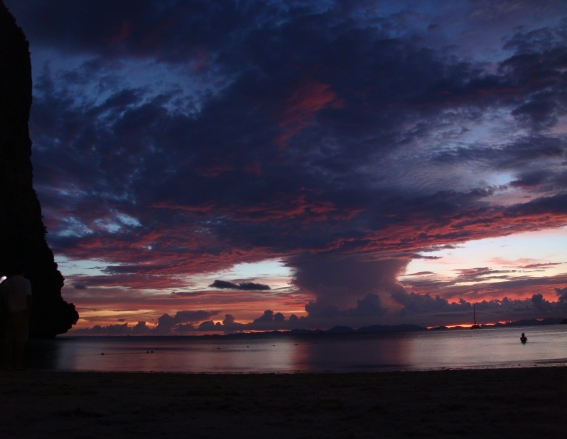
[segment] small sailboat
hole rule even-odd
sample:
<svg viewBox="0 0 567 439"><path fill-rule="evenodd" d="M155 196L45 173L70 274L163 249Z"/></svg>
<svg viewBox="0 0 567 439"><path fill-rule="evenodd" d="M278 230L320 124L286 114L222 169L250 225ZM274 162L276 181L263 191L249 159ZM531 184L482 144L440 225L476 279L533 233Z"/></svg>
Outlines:
<svg viewBox="0 0 567 439"><path fill-rule="evenodd" d="M471 327L471 329L481 329L481 325L477 324L476 319L476 311L475 304L473 304L473 313L474 323Z"/></svg>

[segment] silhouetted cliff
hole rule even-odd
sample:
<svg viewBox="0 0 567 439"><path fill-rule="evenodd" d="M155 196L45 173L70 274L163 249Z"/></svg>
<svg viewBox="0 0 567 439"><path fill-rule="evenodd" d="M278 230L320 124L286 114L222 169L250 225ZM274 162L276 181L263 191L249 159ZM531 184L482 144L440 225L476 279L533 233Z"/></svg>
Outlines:
<svg viewBox="0 0 567 439"><path fill-rule="evenodd" d="M46 230L42 222L41 208L32 184L31 143L28 130L28 124L32 95L31 64L28 42L22 30L17 26L14 18L0 0L0 275L8 273L15 260L19 260L26 265L26 276L32 282L33 298L33 306L30 327L31 336L35 338L48 338L67 331L78 320L78 315L73 304L69 304L62 299L61 294L64 278L58 270L52 253L45 240Z"/></svg>

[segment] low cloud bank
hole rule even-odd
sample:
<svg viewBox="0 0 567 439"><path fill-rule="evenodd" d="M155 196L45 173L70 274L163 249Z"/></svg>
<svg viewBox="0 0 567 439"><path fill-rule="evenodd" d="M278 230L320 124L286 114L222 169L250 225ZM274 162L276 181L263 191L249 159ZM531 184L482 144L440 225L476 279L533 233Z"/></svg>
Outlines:
<svg viewBox="0 0 567 439"><path fill-rule="evenodd" d="M449 303L447 299L437 296L408 292L400 286L390 297L403 307L399 309L384 308L378 294L369 294L357 302L357 306L344 310L335 307L319 308L314 301L306 305L307 316L298 317L293 313L287 318L282 313L267 310L260 316L249 323L239 323L233 315L225 314L223 321L215 323L211 318L220 314L220 311L179 311L174 317L164 313L158 320L158 326L149 327L143 320L131 327L127 323L104 326L97 325L91 328L79 329L72 332L95 335L171 335L200 334L210 332L231 333L249 331L263 331L305 329L327 329L334 326L345 325L355 328L377 324L394 324L411 323L427 326L457 323L472 319L473 303L460 298L458 302ZM480 323L494 323L498 321L548 317L564 317L567 312L567 288L555 288L558 301L548 301L540 294L534 294L531 298L521 299L484 300L475 303L477 319Z"/></svg>
<svg viewBox="0 0 567 439"><path fill-rule="evenodd" d="M146 321L139 321L135 326L128 326L128 322L123 324L107 325L96 325L91 328L78 329L73 332L77 333L90 334L96 335L100 334L115 335L165 335L182 334L190 332L194 332L197 328L193 324L209 320L220 313L220 311L189 310L187 311L179 311L173 317L166 313L159 317L157 326L153 327L147 325Z"/></svg>
<svg viewBox="0 0 567 439"><path fill-rule="evenodd" d="M233 315L225 314L222 322L212 318L221 314L221 310L203 310L179 311L173 316L165 314L158 318L158 325L150 328L144 321L129 327L127 323L105 326L99 326L75 331L80 333L117 335L128 334L163 335L219 332L224 333L303 329L326 329L336 326L349 326L355 328L380 324L384 325L411 324L430 326L473 323L473 302L476 309L476 318L479 323L493 323L501 321L554 317L565 317L567 313L567 287L554 289L558 301L549 301L541 293L533 294L531 298L513 299L506 297L502 299L475 301L461 297L451 303L447 298L429 293L422 294L408 289L398 282L397 277L406 269L409 259L375 259L367 255L302 254L289 260L287 265L294 270L293 283L298 290L313 295L314 299L305 305L306 316L299 317L293 314L286 318L284 314L269 309L250 323L239 323ZM242 290L268 290L270 286L248 282L238 283L217 280L209 287ZM473 277L491 270L485 269L464 270L462 276Z"/></svg>

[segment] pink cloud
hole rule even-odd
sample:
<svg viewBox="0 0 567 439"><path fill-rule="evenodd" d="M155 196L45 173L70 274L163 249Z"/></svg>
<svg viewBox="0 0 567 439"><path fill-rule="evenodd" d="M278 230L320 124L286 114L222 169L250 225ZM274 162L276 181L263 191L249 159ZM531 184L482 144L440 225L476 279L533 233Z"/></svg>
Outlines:
<svg viewBox="0 0 567 439"><path fill-rule="evenodd" d="M343 104L338 98L336 93L330 89L330 85L315 81L309 81L297 87L287 101L283 116L279 124L282 129L282 133L277 140L277 143L280 148L284 148L288 140L297 134L312 123L313 119L320 110L327 108L340 108Z"/></svg>

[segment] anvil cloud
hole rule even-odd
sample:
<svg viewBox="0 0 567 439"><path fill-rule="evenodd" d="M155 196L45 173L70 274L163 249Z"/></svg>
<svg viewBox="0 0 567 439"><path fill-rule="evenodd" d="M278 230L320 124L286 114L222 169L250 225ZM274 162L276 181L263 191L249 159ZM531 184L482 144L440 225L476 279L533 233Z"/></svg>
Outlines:
<svg viewBox="0 0 567 439"><path fill-rule="evenodd" d="M175 1L124 0L24 2L4 0L30 40L34 73L34 96L31 120L35 185L41 199L49 240L67 279L66 296L83 308L82 326L117 324L115 319L152 322L167 331L268 329L405 322L428 324L468 322L473 302L485 303L487 321L566 314L562 291L567 284L566 253L534 254L528 247L512 269L495 260L482 268L438 254L478 241L548 230L563 238L567 217L567 5L553 1L269 1ZM273 278L262 274L264 261L280 261L289 274ZM257 264L255 273L234 278L229 271L243 264ZM453 277L436 273L435 263L456 263ZM403 275L418 260L426 268L413 275Z"/></svg>

